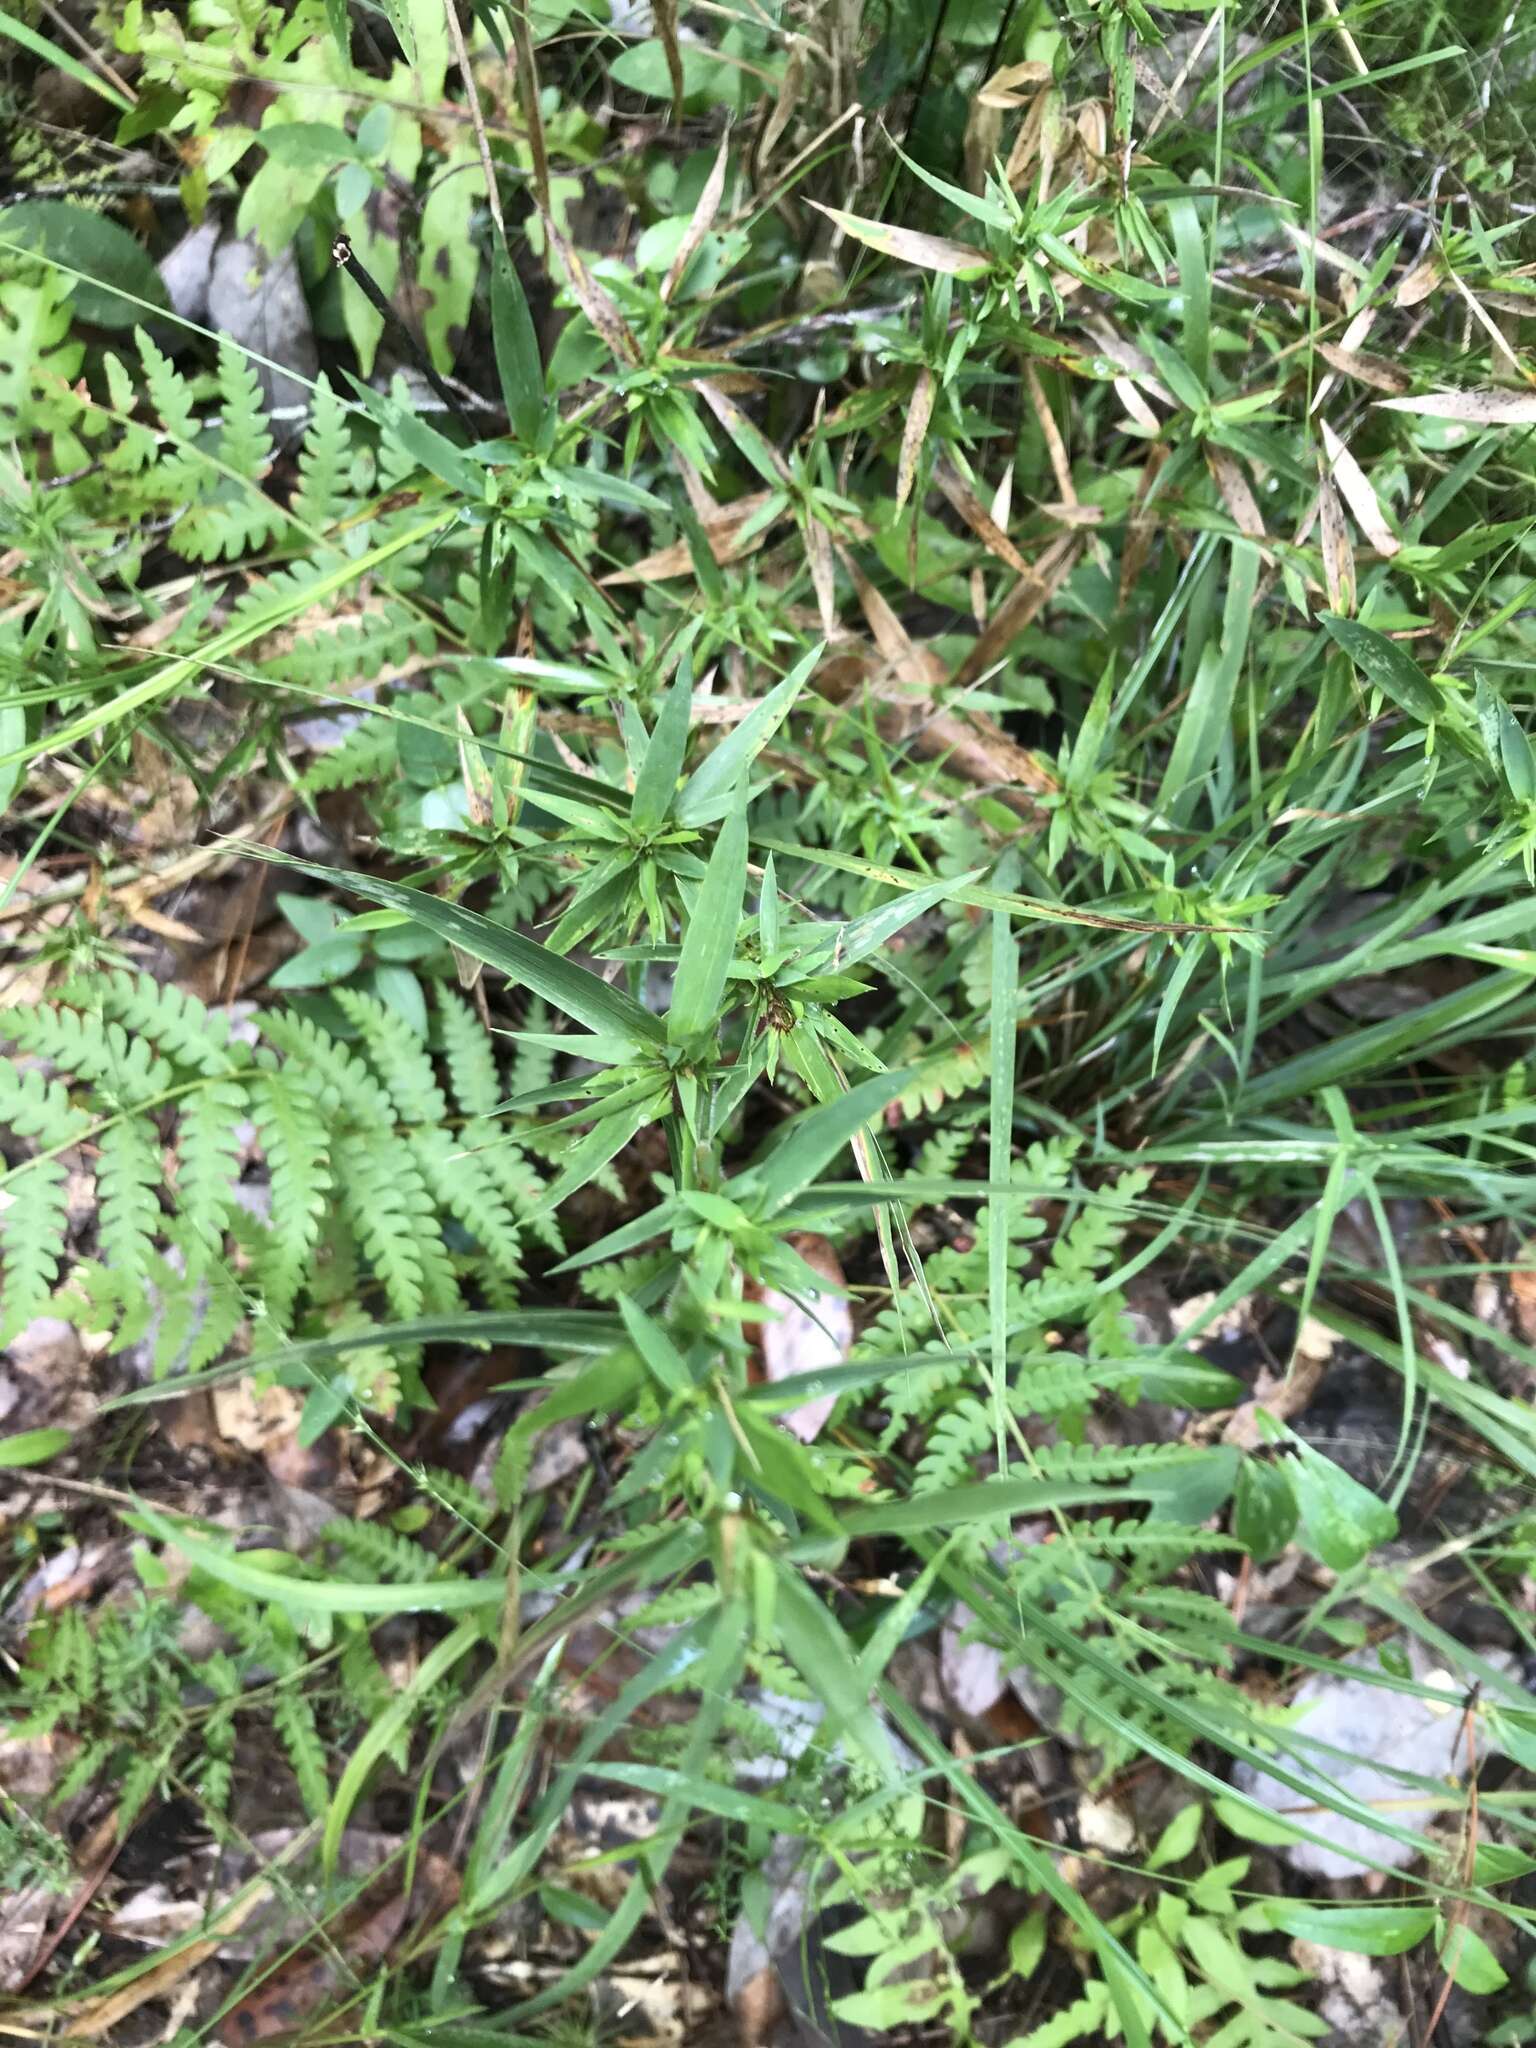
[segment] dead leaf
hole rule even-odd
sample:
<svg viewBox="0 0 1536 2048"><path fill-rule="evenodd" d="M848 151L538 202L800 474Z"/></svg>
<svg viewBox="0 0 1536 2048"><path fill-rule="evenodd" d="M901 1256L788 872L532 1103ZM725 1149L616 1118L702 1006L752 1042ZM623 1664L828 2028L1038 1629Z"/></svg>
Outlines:
<svg viewBox="0 0 1536 2048"><path fill-rule="evenodd" d="M905 505L912 490L918 465L936 397L936 386L932 371L925 364L919 371L913 387L899 453L895 501L898 511Z"/></svg>
<svg viewBox="0 0 1536 2048"><path fill-rule="evenodd" d="M1056 592L1075 564L1082 543L1079 534L1069 532L1047 545L1033 568L1025 565L1018 583L993 613L988 624L954 674L951 684L957 692L967 689L998 662Z"/></svg>
<svg viewBox="0 0 1536 2048"><path fill-rule="evenodd" d="M1007 110L1025 105L1031 96L1018 89L1023 86L1035 87L1050 82L1053 67L1047 62L1039 60L1025 60L1002 68L985 81L976 94L977 101L985 105Z"/></svg>
<svg viewBox="0 0 1536 2048"><path fill-rule="evenodd" d="M1536 425L1536 391L1521 392L1491 388L1482 390L1433 392L1412 397L1399 397L1376 401L1377 409L1391 410L1411 415L1479 426Z"/></svg>
<svg viewBox="0 0 1536 2048"><path fill-rule="evenodd" d="M886 255L924 269L959 276L981 276L990 266L989 256L969 245L925 233L875 221L813 201L809 203L835 222L847 234Z"/></svg>
<svg viewBox="0 0 1536 2048"><path fill-rule="evenodd" d="M1320 421L1322 439L1333 479L1366 539L1384 556L1390 557L1399 551L1401 545L1387 526L1374 490L1354 456L1327 421Z"/></svg>
<svg viewBox="0 0 1536 2048"><path fill-rule="evenodd" d="M1045 85L1034 95L1005 165L1004 176L1011 189L1017 190L1028 181L1035 159L1041 155L1046 137L1058 114L1061 96L1052 86ZM1049 164L1043 172L1043 184L1049 185Z"/></svg>
<svg viewBox="0 0 1536 2048"><path fill-rule="evenodd" d="M1410 308L1419 304L1432 295L1443 281L1444 273L1438 255L1431 255L1416 264L1399 281L1394 292L1394 304L1398 309Z"/></svg>
<svg viewBox="0 0 1536 2048"><path fill-rule="evenodd" d="M717 216L724 188L730 138L728 132L722 138L717 154L687 229L660 288L662 302L668 302L680 283L693 256L702 244Z"/></svg>
<svg viewBox="0 0 1536 2048"><path fill-rule="evenodd" d="M1410 380L1388 360L1376 355L1329 343L1318 343L1319 352L1332 368L1356 381L1391 394L1401 393L1407 389Z"/></svg>
<svg viewBox="0 0 1536 2048"><path fill-rule="evenodd" d="M954 465L946 451L938 456L934 466L934 480L949 503L989 550L1022 576L1030 574L1029 566L1008 537L996 523L972 487Z"/></svg>
<svg viewBox="0 0 1536 2048"><path fill-rule="evenodd" d="M1353 552L1338 493L1330 477L1325 472L1320 476L1319 501L1320 541L1325 584L1331 610L1345 616L1353 616L1355 602L1356 584Z"/></svg>
<svg viewBox="0 0 1536 2048"><path fill-rule="evenodd" d="M785 68L777 99L768 120L758 152L759 169L765 166L784 134L798 106L806 67L808 44L803 36L792 34L788 37Z"/></svg>
<svg viewBox="0 0 1536 2048"><path fill-rule="evenodd" d="M1135 383L1128 375L1113 379L1113 388L1119 397L1134 428L1154 436L1161 433L1161 424Z"/></svg>
<svg viewBox="0 0 1536 2048"><path fill-rule="evenodd" d="M652 19L657 34L662 43L672 92L671 120L674 127L681 127L685 94L685 80L679 43L677 0L653 0Z"/></svg>
<svg viewBox="0 0 1536 2048"><path fill-rule="evenodd" d="M773 525L763 526L739 541L741 530L774 494L764 490L738 499L701 523L713 558L722 565L748 556L765 545ZM605 587L638 582L650 582L693 573L693 557L686 539L647 556L626 569L609 574L600 580Z"/></svg>
<svg viewBox="0 0 1536 2048"><path fill-rule="evenodd" d="M550 245L559 255L573 292L584 314L618 361L631 365L639 364L641 357L639 346L610 296L590 275L582 259L549 214L541 209L543 225Z"/></svg>
<svg viewBox="0 0 1536 2048"><path fill-rule="evenodd" d="M1227 450L1207 441L1204 450L1206 462L1227 510L1241 533L1251 539L1262 540L1267 537L1261 512L1241 462Z"/></svg>
<svg viewBox="0 0 1536 2048"><path fill-rule="evenodd" d="M1026 363L1026 383L1032 407L1044 438L1059 492L1064 504L1075 508L1077 498L1064 442L1034 364Z"/></svg>

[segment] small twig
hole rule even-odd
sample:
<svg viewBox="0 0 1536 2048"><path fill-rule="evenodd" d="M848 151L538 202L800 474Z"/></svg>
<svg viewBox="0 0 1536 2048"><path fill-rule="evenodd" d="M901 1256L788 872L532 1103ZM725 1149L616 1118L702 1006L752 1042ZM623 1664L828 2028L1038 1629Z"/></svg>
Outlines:
<svg viewBox="0 0 1536 2048"><path fill-rule="evenodd" d="M464 83L467 109L472 123L485 182L489 209L500 241L505 246L506 234L495 171L477 88L455 0L444 0L444 12L457 63Z"/></svg>
<svg viewBox="0 0 1536 2048"><path fill-rule="evenodd" d="M478 438L457 400L431 363L428 356L376 282L358 259L348 238L338 235L332 243L332 260L349 275L390 331L400 339L416 366L426 378L435 393L471 441Z"/></svg>

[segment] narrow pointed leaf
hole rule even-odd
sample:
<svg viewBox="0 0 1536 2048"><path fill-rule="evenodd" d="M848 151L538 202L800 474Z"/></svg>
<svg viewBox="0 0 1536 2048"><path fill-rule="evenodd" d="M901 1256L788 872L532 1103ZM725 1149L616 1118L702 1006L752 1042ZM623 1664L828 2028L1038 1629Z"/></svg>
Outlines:
<svg viewBox="0 0 1536 2048"><path fill-rule="evenodd" d="M738 810L721 829L687 927L676 972L672 1003L667 1020L667 1035L672 1044L684 1043L711 1025L718 1017L730 963L735 953L746 883L748 834L744 808Z"/></svg>
<svg viewBox="0 0 1536 2048"><path fill-rule="evenodd" d="M369 875L348 872L281 854L270 848L245 843L238 851L299 871L400 912L472 958L484 962L545 999L564 1014L600 1034L614 1034L638 1045L660 1042L664 1035L659 1021L624 992L610 986L594 974L476 913L419 890Z"/></svg>

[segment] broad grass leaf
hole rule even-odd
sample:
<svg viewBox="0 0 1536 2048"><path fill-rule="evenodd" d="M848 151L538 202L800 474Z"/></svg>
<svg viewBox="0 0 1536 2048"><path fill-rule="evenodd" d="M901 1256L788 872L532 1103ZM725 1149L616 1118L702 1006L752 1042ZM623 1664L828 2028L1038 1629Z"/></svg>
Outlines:
<svg viewBox="0 0 1536 2048"><path fill-rule="evenodd" d="M720 832L686 926L665 1028L672 1044L685 1043L717 1022L730 964L734 956L746 887L748 835L744 806L727 819Z"/></svg>
<svg viewBox="0 0 1536 2048"><path fill-rule="evenodd" d="M530 443L537 439L545 408L545 380L537 337L526 297L512 260L499 235L493 241L491 277L492 334L498 377L510 424L519 438Z"/></svg>
<svg viewBox="0 0 1536 2048"><path fill-rule="evenodd" d="M1347 653L1372 686L1378 689L1402 710L1427 723L1439 718L1444 707L1440 696L1408 652L1374 628L1358 620L1324 612L1320 621L1333 640Z"/></svg>
<svg viewBox="0 0 1536 2048"><path fill-rule="evenodd" d="M720 744L711 750L690 776L672 810L680 823L692 827L708 822L723 814L742 775L786 719L825 651L820 643L803 657Z"/></svg>
<svg viewBox="0 0 1536 2048"><path fill-rule="evenodd" d="M1238 1475L1234 1507L1233 1533L1260 1564L1280 1555L1295 1532L1301 1511L1286 1467L1251 1455L1245 1457Z"/></svg>
<svg viewBox="0 0 1536 2048"><path fill-rule="evenodd" d="M593 1032L615 1035L639 1047L660 1042L665 1035L659 1022L636 1001L590 972L478 914L420 890L369 875L345 871L297 859L258 845L241 845L240 851L296 870L400 912L472 958L496 968Z"/></svg>
<svg viewBox="0 0 1536 2048"><path fill-rule="evenodd" d="M1399 1903L1377 1906L1328 1906L1281 1898L1267 1903L1267 1916L1278 1931L1326 1949L1370 1956L1394 1956L1413 1949L1432 1932L1436 1916L1433 1907Z"/></svg>

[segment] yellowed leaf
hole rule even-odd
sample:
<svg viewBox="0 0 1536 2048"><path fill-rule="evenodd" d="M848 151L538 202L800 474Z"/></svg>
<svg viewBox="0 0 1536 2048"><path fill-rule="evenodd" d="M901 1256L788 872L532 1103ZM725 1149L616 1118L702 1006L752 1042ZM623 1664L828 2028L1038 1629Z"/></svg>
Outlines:
<svg viewBox="0 0 1536 2048"><path fill-rule="evenodd" d="M849 235L884 254L920 268L962 277L983 275L991 264L985 253L965 244L914 230L878 222L812 201L812 205L837 223Z"/></svg>
<svg viewBox="0 0 1536 2048"><path fill-rule="evenodd" d="M895 503L898 511L904 506L911 493L936 397L936 384L931 370L925 365L920 369L914 385L901 442L898 464Z"/></svg>
<svg viewBox="0 0 1536 2048"><path fill-rule="evenodd" d="M1412 397L1400 397L1376 401L1378 408L1396 411L1415 416L1479 426L1536 425L1536 391L1519 391L1489 388L1478 390L1432 392Z"/></svg>

